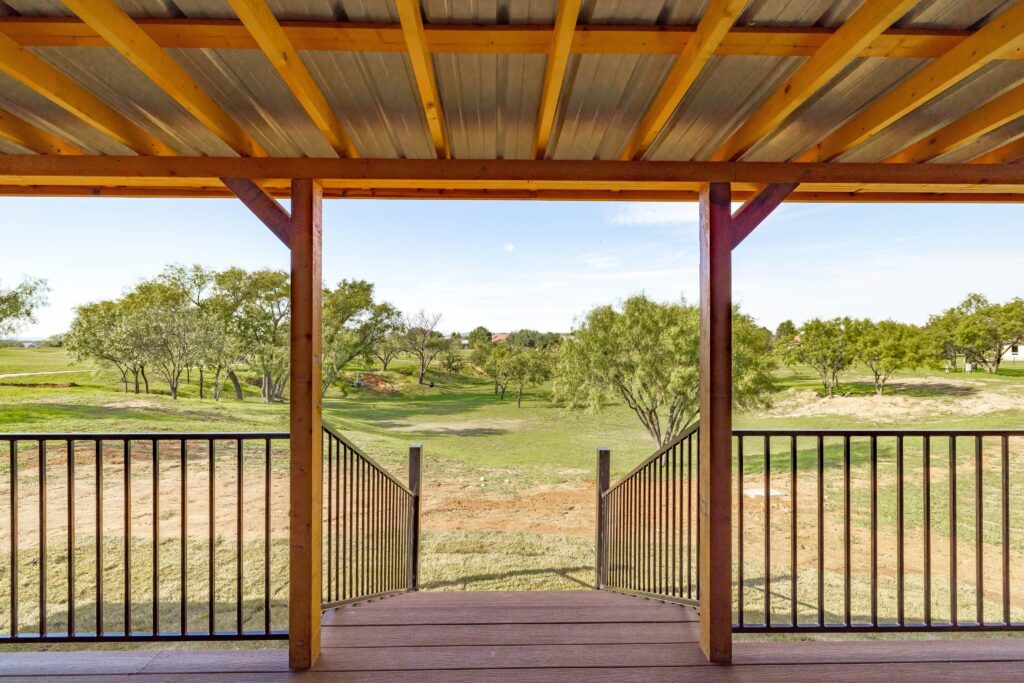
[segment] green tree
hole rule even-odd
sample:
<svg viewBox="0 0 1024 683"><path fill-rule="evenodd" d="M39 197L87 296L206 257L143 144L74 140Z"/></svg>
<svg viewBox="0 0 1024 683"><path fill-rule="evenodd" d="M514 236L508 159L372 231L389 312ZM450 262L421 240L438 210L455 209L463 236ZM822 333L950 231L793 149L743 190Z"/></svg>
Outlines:
<svg viewBox="0 0 1024 683"><path fill-rule="evenodd" d="M384 336L375 343L371 351L372 356L381 362L383 371L386 372L390 363L402 353L405 347L404 332L401 321L399 321L397 328L391 333Z"/></svg>
<svg viewBox="0 0 1024 683"><path fill-rule="evenodd" d="M101 301L79 306L75 309L75 316L66 335L66 349L76 361L90 360L118 370L126 394L129 389L129 375L133 376L135 394L141 393L139 379L145 364L145 357L140 335L135 332L139 325L130 318L135 313L121 302Z"/></svg>
<svg viewBox="0 0 1024 683"><path fill-rule="evenodd" d="M998 371L1006 346L1024 341L1024 300L1017 298L1005 304L996 304L978 293L968 295L959 305L930 318L929 331L934 345L941 346L947 359L962 354L967 362L982 368L990 374Z"/></svg>
<svg viewBox="0 0 1024 683"><path fill-rule="evenodd" d="M685 303L657 303L643 296L635 296L625 301L620 311L608 305L593 309L575 330L559 344L554 372L554 397L572 409L597 410L609 400L622 400L634 413L653 440L660 446L670 442L698 418L699 365L698 360L699 309ZM770 352L770 336L749 317L735 310L733 314L733 400L738 409L768 405L775 362Z"/></svg>
<svg viewBox="0 0 1024 683"><path fill-rule="evenodd" d="M10 289L0 289L0 335L6 335L16 331L25 323L34 322L34 315L37 309L46 304L46 296L48 289L45 280L39 279L26 279L20 284Z"/></svg>
<svg viewBox="0 0 1024 683"><path fill-rule="evenodd" d="M322 391L325 396L328 389L336 380L346 365L358 357L369 358L376 344L399 326L401 314L390 304L373 301L374 285L362 280L342 280L335 289L325 289L323 293L322 317L323 335L323 376Z"/></svg>
<svg viewBox="0 0 1024 683"><path fill-rule="evenodd" d="M494 382L494 393L499 396L499 400L503 400L509 383L512 378L512 357L514 353L513 348L505 344L491 344L481 366L486 376Z"/></svg>
<svg viewBox="0 0 1024 683"><path fill-rule="evenodd" d="M472 350L483 347L487 347L491 344L492 334L490 330L483 326L478 326L469 333L468 338L469 348Z"/></svg>
<svg viewBox="0 0 1024 683"><path fill-rule="evenodd" d="M281 400L289 378L290 351L290 281L288 272L277 270L259 270L246 273L244 287L247 294L233 319L232 332L242 343L248 361L259 370L261 378L261 395L265 402Z"/></svg>
<svg viewBox="0 0 1024 683"><path fill-rule="evenodd" d="M526 348L513 348L510 352L506 361L508 377L508 382L516 392L517 398L517 406L521 408L524 388L541 384L550 378L552 366L552 352L544 349Z"/></svg>
<svg viewBox="0 0 1024 683"><path fill-rule="evenodd" d="M794 357L799 362L810 366L818 373L829 398L833 398L836 389L839 385L838 375L853 363L855 356L853 341L852 321L848 318L837 318L826 320L816 318L804 323L800 331L799 340L794 350Z"/></svg>
<svg viewBox="0 0 1024 683"><path fill-rule="evenodd" d="M923 333L917 326L885 320L876 323L870 320L860 320L854 322L853 346L856 359L868 366L872 373L877 395L883 395L885 384L897 370L917 368L925 364L929 356L927 342Z"/></svg>

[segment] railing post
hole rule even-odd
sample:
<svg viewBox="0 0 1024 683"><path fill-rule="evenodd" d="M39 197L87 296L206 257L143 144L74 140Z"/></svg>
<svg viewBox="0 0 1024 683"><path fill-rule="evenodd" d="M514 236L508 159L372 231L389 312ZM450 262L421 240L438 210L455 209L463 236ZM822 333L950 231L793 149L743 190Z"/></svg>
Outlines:
<svg viewBox="0 0 1024 683"><path fill-rule="evenodd" d="M409 488L413 495L410 511L410 524L409 581L410 589L418 591L420 571L420 514L422 445L418 444L412 444L409 450Z"/></svg>
<svg viewBox="0 0 1024 683"><path fill-rule="evenodd" d="M596 549L596 565L595 588L600 590L607 584L607 523L604 493L608 490L610 481L610 450L606 448L599 448L597 452L596 513L595 543Z"/></svg>

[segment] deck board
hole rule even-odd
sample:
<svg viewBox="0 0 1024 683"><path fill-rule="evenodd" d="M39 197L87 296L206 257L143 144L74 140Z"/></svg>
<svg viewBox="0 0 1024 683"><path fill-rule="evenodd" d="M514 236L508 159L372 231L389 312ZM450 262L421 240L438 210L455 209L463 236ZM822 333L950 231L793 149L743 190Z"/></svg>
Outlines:
<svg viewBox="0 0 1024 683"><path fill-rule="evenodd" d="M119 681L287 682L442 681L452 683L475 681L541 682L554 681L621 682L696 681L887 681L984 680L988 683L1024 679L1024 638L962 638L946 640L794 641L737 642L733 666L709 666L698 649L696 613L690 608L641 598L594 591L522 593L422 593L397 596L333 610L324 615L323 654L314 671L298 674L288 671L286 649L24 652L0 654L0 681Z"/></svg>

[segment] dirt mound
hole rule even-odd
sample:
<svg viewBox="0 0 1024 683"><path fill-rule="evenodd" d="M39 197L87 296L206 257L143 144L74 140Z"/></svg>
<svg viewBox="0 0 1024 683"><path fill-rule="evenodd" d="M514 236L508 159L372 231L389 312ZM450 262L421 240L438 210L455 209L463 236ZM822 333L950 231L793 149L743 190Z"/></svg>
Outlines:
<svg viewBox="0 0 1024 683"><path fill-rule="evenodd" d="M0 386L6 386L24 388L50 388L55 389L76 388L81 386L74 382L67 382L65 383L0 383Z"/></svg>
<svg viewBox="0 0 1024 683"><path fill-rule="evenodd" d="M361 386L377 393L393 393L397 390L396 386L386 380L379 375L372 373L365 373L360 376Z"/></svg>

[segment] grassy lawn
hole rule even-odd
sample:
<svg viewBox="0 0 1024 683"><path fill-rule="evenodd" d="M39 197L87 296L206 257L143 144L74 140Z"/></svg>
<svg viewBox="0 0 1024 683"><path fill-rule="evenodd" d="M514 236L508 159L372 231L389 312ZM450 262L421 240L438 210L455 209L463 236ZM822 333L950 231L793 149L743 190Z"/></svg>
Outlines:
<svg viewBox="0 0 1024 683"><path fill-rule="evenodd" d="M512 398L499 401L486 378L432 373L434 388L417 385L413 363L399 360L382 377L389 391L333 387L324 404L325 420L402 478L410 443L424 444L423 583L428 590L579 589L592 581L595 450L602 445L612 449L612 479L626 472L655 448L626 407L613 404L598 414L569 414L549 401L549 386L528 391L520 409ZM151 375L152 394L126 394L112 371L72 365L60 349L16 349L0 348L0 374L68 371L64 374L0 378L0 432L284 431L287 427L287 405L260 403L258 386L245 383L245 401L198 399L198 377L182 385L180 401L171 400L164 385ZM822 399L816 376L807 368L779 370L779 390L771 409L736 416L737 428L1019 428L1024 422L1024 369L1008 366L996 376L923 370L896 376L883 397L876 397L869 375L862 368L846 374L837 399ZM815 587L815 540L816 450L811 440L798 443L799 591L811 601ZM866 443L855 443L851 456L853 550L860 563L854 573L856 614L865 611L865 531L871 522ZM894 446L883 442L879 467L880 589L887 605L894 585ZM763 598L763 499L747 499L744 514L748 614L753 622ZM789 606L789 501L772 497L772 601ZM825 483L827 538L841 543L842 444L827 443ZM933 544L942 544L950 528L942 510L949 495L945 445L933 451ZM905 491L905 523L909 540L921 526L920 447L907 445L906 472L916 479ZM1013 566L1024 563L1024 483L1015 478L1011 493ZM773 442L771 488L789 492L788 444ZM997 554L986 553L986 610L1000 601ZM956 486L962 511L973 505L974 479L969 460ZM841 547L829 542L825 577L830 587L842 578ZM985 508L984 533L987 544L998 544L999 506ZM909 590L919 591L920 548L908 545ZM994 496L998 490L995 456L986 452L983 487ZM957 523L961 543L974 544L975 518L964 511ZM757 487L763 463L754 449L745 461L745 474ZM0 465L0 519L7 519L8 466ZM167 620L174 621L175 576L167 577ZM958 560L963 575L973 577L974 557L965 551ZM0 592L9 584L9 562L0 562ZM970 590L959 598L969 617L975 595ZM1014 472L1024 466L1024 453L1013 450ZM936 588L934 610L941 615L943 593ZM840 605L828 604L829 614L841 613ZM350 368L347 385L361 369ZM145 568L139 568L138 581L145 582ZM3 544L9 531L0 526Z"/></svg>

